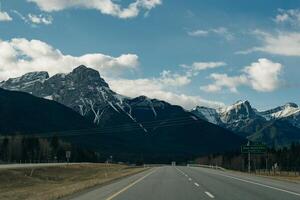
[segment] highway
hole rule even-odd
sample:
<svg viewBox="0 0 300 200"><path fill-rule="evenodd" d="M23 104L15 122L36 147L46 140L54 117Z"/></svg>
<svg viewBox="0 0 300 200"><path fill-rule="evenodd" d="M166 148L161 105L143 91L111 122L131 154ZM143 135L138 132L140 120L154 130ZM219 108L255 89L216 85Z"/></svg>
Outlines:
<svg viewBox="0 0 300 200"><path fill-rule="evenodd" d="M80 193L68 198L74 200L161 200L190 200L211 199L234 200L293 200L300 199L300 184L291 182L282 181L266 178L225 171L195 167L163 166L165 167L156 167L141 173L104 186Z"/></svg>

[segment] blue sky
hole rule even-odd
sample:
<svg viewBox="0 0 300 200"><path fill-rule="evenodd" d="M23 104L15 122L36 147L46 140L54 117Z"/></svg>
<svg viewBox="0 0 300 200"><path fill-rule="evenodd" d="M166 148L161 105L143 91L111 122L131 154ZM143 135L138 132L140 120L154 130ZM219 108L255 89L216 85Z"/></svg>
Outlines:
<svg viewBox="0 0 300 200"><path fill-rule="evenodd" d="M100 71L114 90L122 94L133 97L142 94L155 98L159 98L189 108L199 105L214 106L233 103L241 99L248 99L256 108L265 109L289 102L299 103L300 94L299 90L300 32L300 1L263 0L240 1L228 0L192 0L182 1L160 0L122 0L114 1L106 0L92 1L86 0L76 4L71 0L34 0L1 0L0 27L0 79L2 80L35 70L47 70L52 74L60 72L66 73L71 70L78 64L85 64Z"/></svg>

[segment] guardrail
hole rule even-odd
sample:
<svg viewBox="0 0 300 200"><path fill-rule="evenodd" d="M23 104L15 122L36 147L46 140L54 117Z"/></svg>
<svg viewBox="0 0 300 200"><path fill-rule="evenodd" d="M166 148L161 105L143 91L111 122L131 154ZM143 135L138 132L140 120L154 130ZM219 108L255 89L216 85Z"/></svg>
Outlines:
<svg viewBox="0 0 300 200"><path fill-rule="evenodd" d="M207 168L219 170L225 171L226 169L222 167L215 165L208 165L194 164L189 164L186 166L191 167L198 167Z"/></svg>

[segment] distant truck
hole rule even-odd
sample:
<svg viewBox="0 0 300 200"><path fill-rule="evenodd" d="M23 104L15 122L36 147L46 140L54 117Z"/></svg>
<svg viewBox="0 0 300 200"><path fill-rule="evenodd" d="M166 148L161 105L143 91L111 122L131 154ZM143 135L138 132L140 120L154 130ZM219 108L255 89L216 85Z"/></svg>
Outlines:
<svg viewBox="0 0 300 200"><path fill-rule="evenodd" d="M174 161L172 161L171 165L174 166L176 166L176 162Z"/></svg>

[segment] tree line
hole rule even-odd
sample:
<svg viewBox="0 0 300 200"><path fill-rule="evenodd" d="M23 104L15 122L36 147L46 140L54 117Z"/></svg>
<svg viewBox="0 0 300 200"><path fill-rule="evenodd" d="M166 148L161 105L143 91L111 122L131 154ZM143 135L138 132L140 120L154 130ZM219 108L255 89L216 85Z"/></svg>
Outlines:
<svg viewBox="0 0 300 200"><path fill-rule="evenodd" d="M24 163L47 162L67 162L66 152L68 151L71 153L69 161L74 162L97 162L101 159L98 153L87 149L76 147L67 142L60 139L56 136L49 138L43 138L28 136L14 135L16 136L2 136L0 139L0 163Z"/></svg>
<svg viewBox="0 0 300 200"><path fill-rule="evenodd" d="M250 159L251 169L252 171L257 170L265 170L269 171L273 170L290 171L296 171L300 172L300 143L292 143L289 147L285 147L278 149L273 148L269 148L266 153L262 154L251 154ZM234 152L220 153L203 156L197 158L195 162L198 164L209 165L217 165L229 169L237 170L242 171L247 171L248 163L248 154L242 154L239 150Z"/></svg>

